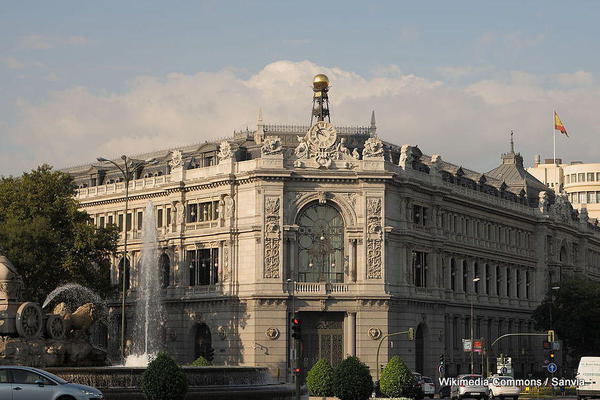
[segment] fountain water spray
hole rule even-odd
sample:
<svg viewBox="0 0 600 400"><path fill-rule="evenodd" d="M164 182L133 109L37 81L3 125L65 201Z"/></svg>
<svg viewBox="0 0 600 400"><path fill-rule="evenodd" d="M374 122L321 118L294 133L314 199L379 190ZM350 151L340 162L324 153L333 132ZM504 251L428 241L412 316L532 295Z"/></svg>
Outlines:
<svg viewBox="0 0 600 400"><path fill-rule="evenodd" d="M137 297L135 312L135 323L133 333L133 347L125 362L125 366L145 366L157 354L161 347L159 331L162 332L163 319L162 304L160 300L159 261L155 211L151 200L145 210L142 227L143 233L143 244L139 269L137 273L138 278Z"/></svg>

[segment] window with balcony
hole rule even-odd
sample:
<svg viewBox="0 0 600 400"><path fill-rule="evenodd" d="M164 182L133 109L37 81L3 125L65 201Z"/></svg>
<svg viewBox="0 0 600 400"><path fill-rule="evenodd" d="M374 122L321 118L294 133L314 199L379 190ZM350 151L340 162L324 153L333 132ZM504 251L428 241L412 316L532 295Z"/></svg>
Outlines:
<svg viewBox="0 0 600 400"><path fill-rule="evenodd" d="M218 283L218 248L211 248L207 249L187 250L186 257L189 268L189 286L200 286L213 285Z"/></svg>
<svg viewBox="0 0 600 400"><path fill-rule="evenodd" d="M418 251L412 251L412 264L414 284L417 287L427 287L427 253Z"/></svg>

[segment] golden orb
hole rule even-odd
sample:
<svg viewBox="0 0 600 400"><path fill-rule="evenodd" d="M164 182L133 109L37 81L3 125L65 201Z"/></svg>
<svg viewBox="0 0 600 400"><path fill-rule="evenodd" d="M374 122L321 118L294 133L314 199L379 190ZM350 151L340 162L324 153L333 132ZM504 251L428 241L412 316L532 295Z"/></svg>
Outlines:
<svg viewBox="0 0 600 400"><path fill-rule="evenodd" d="M316 74L313 80L313 90L316 91L321 91L327 89L329 86L329 79L326 75L322 74Z"/></svg>

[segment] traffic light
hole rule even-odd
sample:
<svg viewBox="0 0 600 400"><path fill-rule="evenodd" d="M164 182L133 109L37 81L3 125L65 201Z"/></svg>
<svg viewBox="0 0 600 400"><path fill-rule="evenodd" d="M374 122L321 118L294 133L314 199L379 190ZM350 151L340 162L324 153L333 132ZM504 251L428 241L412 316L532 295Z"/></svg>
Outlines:
<svg viewBox="0 0 600 400"><path fill-rule="evenodd" d="M553 342L555 341L555 334L554 330L548 330L547 335L547 341L552 343Z"/></svg>
<svg viewBox="0 0 600 400"><path fill-rule="evenodd" d="M414 328L409 328L408 331L408 340L414 340Z"/></svg>
<svg viewBox="0 0 600 400"><path fill-rule="evenodd" d="M295 315L292 319L292 338L299 340L301 339L301 323L299 317Z"/></svg>
<svg viewBox="0 0 600 400"><path fill-rule="evenodd" d="M553 362L555 358L555 354L554 351L551 351L549 354L549 358L550 362Z"/></svg>
<svg viewBox="0 0 600 400"><path fill-rule="evenodd" d="M442 365L445 363L445 358L443 354L439 356L439 364Z"/></svg>

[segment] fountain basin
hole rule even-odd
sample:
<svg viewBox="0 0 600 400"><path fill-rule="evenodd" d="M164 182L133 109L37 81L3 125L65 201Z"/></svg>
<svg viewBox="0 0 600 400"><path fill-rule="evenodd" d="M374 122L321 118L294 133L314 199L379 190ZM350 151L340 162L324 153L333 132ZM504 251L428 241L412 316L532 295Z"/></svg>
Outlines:
<svg viewBox="0 0 600 400"><path fill-rule="evenodd" d="M294 399L294 385L275 382L265 367L245 367L227 366L193 367L186 366L181 368L187 376L189 389L185 400L204 399L225 399L230 400L232 396L236 396L236 400L245 399L266 399L281 400ZM107 400L136 399L145 399L140 387L145 367L119 367L81 367L47 368L46 370L61 377L67 381L95 387L101 390Z"/></svg>

